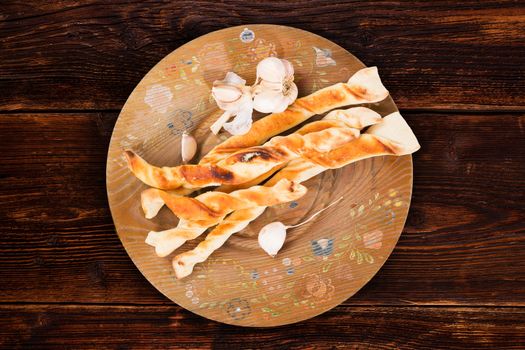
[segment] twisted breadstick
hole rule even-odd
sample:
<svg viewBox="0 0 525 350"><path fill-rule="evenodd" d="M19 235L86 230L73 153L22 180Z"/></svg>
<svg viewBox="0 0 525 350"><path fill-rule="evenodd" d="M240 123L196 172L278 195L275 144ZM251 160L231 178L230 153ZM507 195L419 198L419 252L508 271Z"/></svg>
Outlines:
<svg viewBox="0 0 525 350"><path fill-rule="evenodd" d="M280 137L275 137L262 146L251 147L234 153L215 165L185 165L169 168L170 167L159 168L151 166L137 155L130 151L125 153L131 168L142 181L161 189L176 189L183 185L191 187L202 187L226 184L231 185L241 184L254 179L276 167L286 163L292 159L302 157L307 158L316 156L332 148L341 146L358 135L357 129L345 127L330 127L330 128L304 135L296 134ZM136 171L142 168L146 171Z"/></svg>
<svg viewBox="0 0 525 350"><path fill-rule="evenodd" d="M233 185L245 183L258 177L274 168L284 164L295 158L309 159L322 157L323 153L347 143L359 135L359 130L345 124L344 114L340 114L339 119L336 118L319 122L314 122L302 129L302 133L295 133L285 136L276 136L262 146L256 146L237 151L214 165L207 164L203 165L185 165L174 167L157 168L148 164L141 158L130 151L125 151L131 170L143 181L160 189L173 189L185 185L191 187L201 187L226 184ZM304 132L309 129L313 132Z"/></svg>
<svg viewBox="0 0 525 350"><path fill-rule="evenodd" d="M188 240L196 238L208 228L217 224L223 220L225 216L235 210L261 206L269 206L294 200L303 196L307 191L305 187L299 184L284 179L271 187L255 186L248 189L235 191L229 194L218 192L207 192L195 198L181 197L158 190L160 197L172 211L176 215L181 218L176 228L159 232L151 231L145 241L156 248L157 255L166 256L179 247Z"/></svg>
<svg viewBox="0 0 525 350"><path fill-rule="evenodd" d="M301 159L294 160L285 168L280 171L267 182L266 186L271 186L273 182L280 181L284 178L299 182L304 181L330 168L342 167L356 161L367 158L384 155L392 155L399 156L416 152L420 147L418 141L409 126L400 114L396 112L385 117L382 122L374 125L364 134L340 148L327 152L327 157L323 160L327 167ZM172 262L176 277L180 279L191 274L196 263L203 262L233 234L241 230L263 213L265 208L258 207L234 212L220 224L211 231L203 242L194 249L176 256Z"/></svg>
<svg viewBox="0 0 525 350"><path fill-rule="evenodd" d="M263 213L266 209L265 205L256 207L240 210L234 212L212 230L207 236L205 240L200 243L192 250L188 251L176 256L172 262L175 272L175 276L179 279L187 276L191 274L195 265L205 261L212 253L223 245L230 236L246 228L249 224Z"/></svg>
<svg viewBox="0 0 525 350"><path fill-rule="evenodd" d="M381 116L372 110L364 107L356 107L345 110L336 110L329 113L322 120L307 124L295 133L301 135L307 135L304 139L309 148L317 148L318 151L325 151L332 147L335 148L347 141L354 138L359 134L358 130L377 123L381 122ZM163 205L164 201L160 196L160 192L154 189L148 189L143 192L141 199L143 209L147 218L151 218L155 216ZM242 184L243 187L253 186L257 184L273 174L275 171L284 166L282 163L273 168L269 171L251 181ZM333 135L338 128L347 129L349 137L345 138L338 138L339 135ZM223 192L229 192L239 186L223 185L217 190ZM311 139L313 135L320 142L312 144ZM303 163L299 162L294 164L310 163L306 159Z"/></svg>

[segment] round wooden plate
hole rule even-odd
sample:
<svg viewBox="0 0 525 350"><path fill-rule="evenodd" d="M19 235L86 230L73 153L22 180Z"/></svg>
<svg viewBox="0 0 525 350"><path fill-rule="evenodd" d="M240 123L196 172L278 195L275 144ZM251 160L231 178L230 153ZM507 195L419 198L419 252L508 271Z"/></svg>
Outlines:
<svg viewBox="0 0 525 350"><path fill-rule="evenodd" d="M364 65L346 50L330 41L311 33L290 27L271 25L253 25L246 27L234 27L207 34L186 44L169 54L148 73L133 91L121 112L112 135L107 162L107 188L110 207L118 234L127 252L140 271L157 289L182 307L207 318L226 323L244 326L276 326L305 320L333 308L353 295L373 277L391 253L402 231L410 204L412 185L412 156L374 158L358 162L341 169L326 172L306 182L308 194L300 200L270 208L245 230L233 236L205 262L196 266L192 275L181 280L175 279L171 265L171 257L160 259L144 241L149 230L158 231L175 227L178 220L166 209L162 209L158 216L151 220L145 219L140 206L140 192L148 187L134 177L126 166L123 149L132 149L154 165L173 166L181 164L180 141L182 131L187 130L198 138L202 154L226 137L211 136L208 127L221 114L209 94L212 81L223 78L226 72L233 71L245 78L250 85L254 81L256 64L265 57L276 56L290 60L295 68L295 78L301 97L333 83L343 82ZM345 199L308 224L289 231L285 245L276 258L271 258L258 247L257 234L262 225L278 220L288 224L297 223L342 195ZM398 109L389 97L383 102L367 106L384 116ZM174 254L192 249L202 238L183 245Z"/></svg>

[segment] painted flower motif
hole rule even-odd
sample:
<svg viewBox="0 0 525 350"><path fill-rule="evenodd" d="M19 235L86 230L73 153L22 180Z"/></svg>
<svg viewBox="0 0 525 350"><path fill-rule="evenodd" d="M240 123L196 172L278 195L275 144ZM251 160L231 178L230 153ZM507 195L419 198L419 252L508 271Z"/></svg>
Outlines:
<svg viewBox="0 0 525 350"><path fill-rule="evenodd" d="M255 270L250 273L252 280L256 280L260 278L258 277L260 277L258 272Z"/></svg>
<svg viewBox="0 0 525 350"><path fill-rule="evenodd" d="M288 275L293 275L295 271L294 267L290 267L286 270L287 274Z"/></svg>
<svg viewBox="0 0 525 350"><path fill-rule="evenodd" d="M166 113L168 109L170 103L173 97L173 95L169 87L159 84L153 84L147 88L146 93L144 98L144 102L154 110L160 113Z"/></svg>
<svg viewBox="0 0 525 350"><path fill-rule="evenodd" d="M249 57L252 62L256 62L268 57L277 55L276 50L275 44L271 42L267 42L266 40L262 39L256 39L248 54Z"/></svg>
<svg viewBox="0 0 525 350"><path fill-rule="evenodd" d="M375 231L368 232L363 235L363 243L366 248L371 249L380 249L382 246L383 232L379 230L373 230Z"/></svg>
<svg viewBox="0 0 525 350"><path fill-rule="evenodd" d="M293 261L289 258L283 258L282 260L282 264L285 266L290 266L292 262Z"/></svg>
<svg viewBox="0 0 525 350"><path fill-rule="evenodd" d="M322 303L331 299L335 291L335 287L333 286L330 278L323 278L318 274L304 274L302 278L302 283L298 283L299 286L298 295L305 299L309 299L313 301Z"/></svg>
<svg viewBox="0 0 525 350"><path fill-rule="evenodd" d="M226 310L229 316L235 320L241 320L245 318L251 314L251 308L249 303L247 300L239 298L235 298L231 300L226 304Z"/></svg>
<svg viewBox="0 0 525 350"><path fill-rule="evenodd" d="M336 65L336 61L332 58L332 51L329 49L322 49L315 47L313 47L314 50L316 54L316 65L319 67L323 67L332 66Z"/></svg>
<svg viewBox="0 0 525 350"><path fill-rule="evenodd" d="M314 255L319 256L326 257L333 253L333 244L334 240L333 239L329 239L323 238L324 239L315 240L311 241L311 245Z"/></svg>

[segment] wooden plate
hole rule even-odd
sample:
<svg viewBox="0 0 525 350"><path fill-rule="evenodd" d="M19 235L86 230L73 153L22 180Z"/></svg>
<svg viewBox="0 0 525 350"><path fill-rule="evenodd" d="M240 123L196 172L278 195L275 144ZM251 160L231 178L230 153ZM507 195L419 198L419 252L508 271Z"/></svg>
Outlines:
<svg viewBox="0 0 525 350"><path fill-rule="evenodd" d="M328 171L305 183L310 192L301 200L271 208L245 230L233 236L203 264L197 265L193 274L182 280L175 280L171 266L171 258L159 258L144 241L149 230L158 231L176 226L177 219L165 208L152 220L145 219L140 206L140 192L148 187L134 177L126 167L122 151L128 147L155 165L172 166L180 164L180 137L184 130L190 130L204 147L202 153L220 141L220 137L211 137L207 127L221 114L209 94L212 81L223 78L227 71L234 71L252 83L257 62L271 54L293 62L300 97L326 86L345 81L364 65L347 51L330 41L311 33L290 27L270 25L252 25L225 29L205 35L182 46L164 58L146 75L131 94L118 119L112 136L107 163L107 188L110 207L118 234L127 252L140 271L157 289L182 307L210 319L225 323L246 326L276 326L305 320L333 308L354 294L374 276L391 253L402 231L410 204L412 185L412 156L374 158L356 163L335 171ZM307 225L289 231L286 243L276 258L270 258L258 246L256 237L261 226L276 220L289 224L297 223L343 194L344 200ZM367 106L384 116L398 109L389 97L383 102ZM203 237L180 247L175 254L192 249Z"/></svg>

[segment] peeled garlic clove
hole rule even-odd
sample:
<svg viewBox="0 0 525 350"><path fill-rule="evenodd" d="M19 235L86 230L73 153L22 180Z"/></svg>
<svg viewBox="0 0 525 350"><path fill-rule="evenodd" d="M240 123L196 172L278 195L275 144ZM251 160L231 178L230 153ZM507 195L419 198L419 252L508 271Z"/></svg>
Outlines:
<svg viewBox="0 0 525 350"><path fill-rule="evenodd" d="M268 224L262 228L259 234L258 239L259 244L262 249L271 256L274 257L282 247L284 243L286 236L286 227L283 223L279 222L273 222Z"/></svg>
<svg viewBox="0 0 525 350"><path fill-rule="evenodd" d="M186 163L192 159L195 155L197 150L197 143L195 138L187 133L185 130L182 135L181 142L181 153L183 162Z"/></svg>
<svg viewBox="0 0 525 350"><path fill-rule="evenodd" d="M257 66L257 78L271 82L282 82L286 76L287 67L282 61L282 60L276 57L268 57L259 62Z"/></svg>

